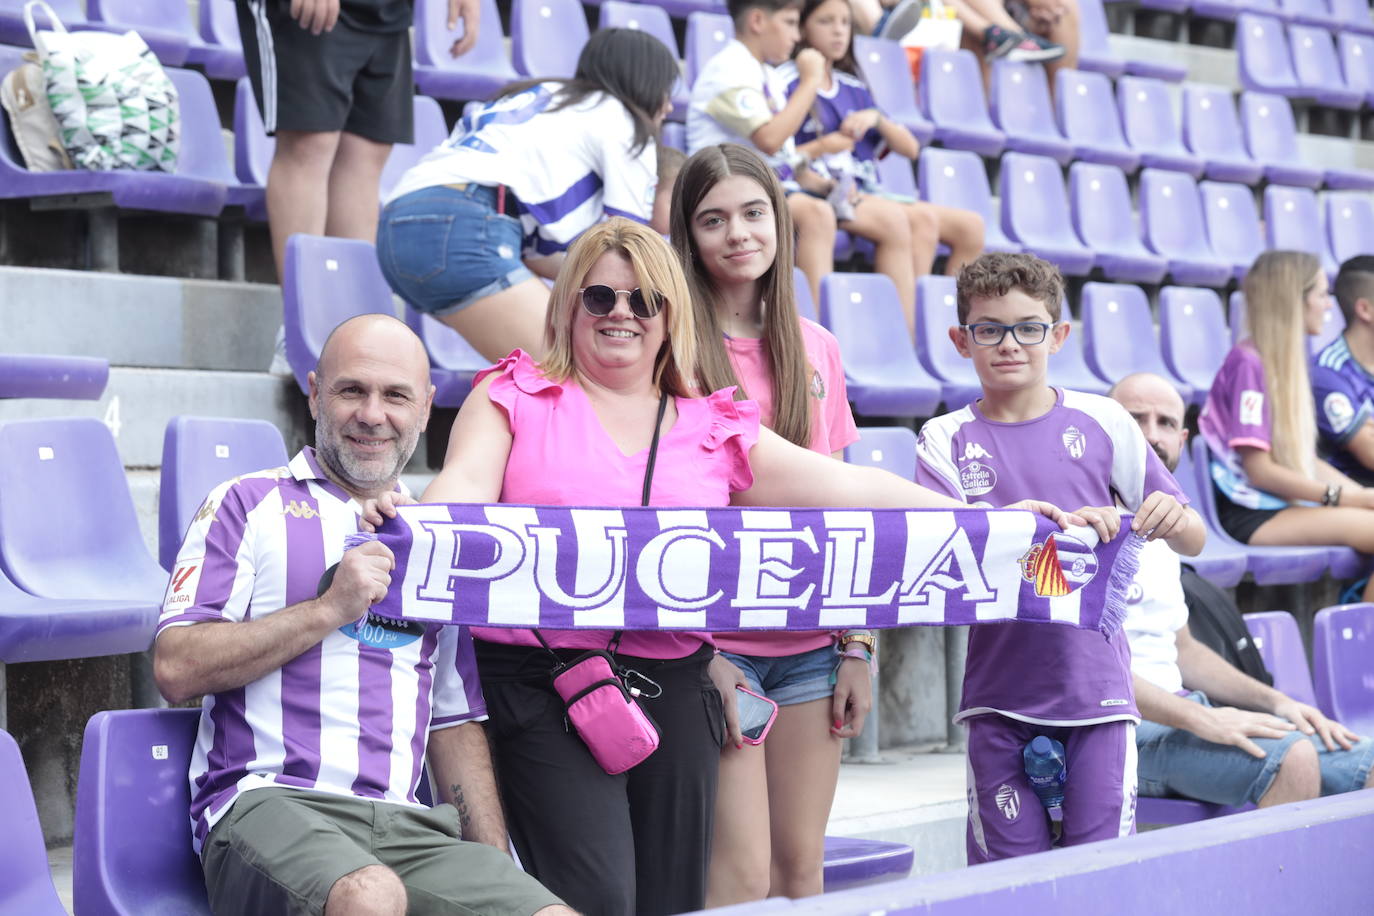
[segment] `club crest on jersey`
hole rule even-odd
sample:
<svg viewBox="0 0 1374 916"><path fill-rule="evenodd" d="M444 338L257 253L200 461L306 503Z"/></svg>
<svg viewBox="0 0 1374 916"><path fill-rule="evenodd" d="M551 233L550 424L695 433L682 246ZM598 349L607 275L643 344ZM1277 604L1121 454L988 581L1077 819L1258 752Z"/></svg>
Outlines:
<svg viewBox="0 0 1374 916"><path fill-rule="evenodd" d="M1014 821L1018 818L1021 806L1018 791L1009 785L1004 783L997 790L995 794L995 803L1008 821Z"/></svg>
<svg viewBox="0 0 1374 916"><path fill-rule="evenodd" d="M1086 446L1086 436L1075 426L1070 426L1062 432L1062 441L1070 456L1074 459L1079 459L1083 456Z"/></svg>
<svg viewBox="0 0 1374 916"><path fill-rule="evenodd" d="M340 627L339 632L369 647L381 649L395 649L409 644L420 638L424 631L424 625L418 622L390 619L369 611L366 617Z"/></svg>
<svg viewBox="0 0 1374 916"><path fill-rule="evenodd" d="M1058 597L1066 595L1091 581L1097 572L1098 562L1093 552L1087 545L1073 537L1061 533L1048 535L1044 541L1033 545L1020 559L1022 577L1034 585L1035 595L1043 597Z"/></svg>

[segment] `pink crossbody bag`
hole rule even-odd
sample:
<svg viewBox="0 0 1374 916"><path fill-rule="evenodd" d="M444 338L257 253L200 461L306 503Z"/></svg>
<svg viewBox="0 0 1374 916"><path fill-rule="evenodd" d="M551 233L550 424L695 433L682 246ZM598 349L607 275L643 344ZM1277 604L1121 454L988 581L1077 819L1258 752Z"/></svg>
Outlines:
<svg viewBox="0 0 1374 916"><path fill-rule="evenodd" d="M553 686L564 702L567 722L574 728L600 766L611 776L627 771L650 756L660 745L660 731L636 698L641 695L650 698L661 695L661 687L641 673L622 669L613 656L622 637L622 631L615 632L606 650L591 650L566 663L560 661L537 628L534 634L557 662L552 672ZM662 421L666 411L667 397L666 392L661 398L646 466L641 505L648 505ZM648 692L627 685L627 675L644 685Z"/></svg>

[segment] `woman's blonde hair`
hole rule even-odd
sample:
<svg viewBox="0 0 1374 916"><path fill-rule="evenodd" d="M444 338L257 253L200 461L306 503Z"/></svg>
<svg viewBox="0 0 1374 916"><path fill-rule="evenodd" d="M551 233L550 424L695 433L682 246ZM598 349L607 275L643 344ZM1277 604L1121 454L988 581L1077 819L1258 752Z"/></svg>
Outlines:
<svg viewBox="0 0 1374 916"><path fill-rule="evenodd" d="M716 183L735 174L750 178L762 187L772 208L776 234L776 249L773 263L758 281L762 294L764 339L770 359L773 402L770 427L783 438L803 447L809 447L812 427L812 406L817 400L807 395L814 371L808 361L795 302L793 263L793 226L784 191L772 169L753 151L735 143L705 147L687 160L674 183L671 207L671 239L700 310L697 319L700 382L705 393L736 385L738 397L748 397L732 367L715 309L720 297L713 280L698 256L692 228L693 214Z"/></svg>
<svg viewBox="0 0 1374 916"><path fill-rule="evenodd" d="M1246 306L1246 323L1250 338L1262 361L1270 407L1272 429L1271 454L1279 465L1315 476L1315 450L1317 434L1308 368L1308 350L1304 319L1305 300L1312 287L1312 280L1321 267L1320 260L1306 252L1272 250L1261 253L1246 275L1242 285Z"/></svg>
<svg viewBox="0 0 1374 916"><path fill-rule="evenodd" d="M577 371L572 344L572 315L581 306L579 291L593 265L606 253L616 253L630 260L639 289L662 296L666 337L654 364L653 381L660 390L677 397L696 397L694 385L697 369L694 308L688 287L676 257L662 237L649 228L622 217L614 217L589 228L571 246L552 289L546 314L545 333L546 354L541 364L544 376L555 382L564 382Z"/></svg>

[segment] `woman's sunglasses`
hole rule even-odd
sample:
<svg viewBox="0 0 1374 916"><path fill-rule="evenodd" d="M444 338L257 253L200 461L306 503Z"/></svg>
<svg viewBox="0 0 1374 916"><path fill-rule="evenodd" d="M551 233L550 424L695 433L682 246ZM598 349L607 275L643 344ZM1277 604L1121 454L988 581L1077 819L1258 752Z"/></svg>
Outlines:
<svg viewBox="0 0 1374 916"><path fill-rule="evenodd" d="M592 285L580 290L582 304L587 313L594 317L606 317L614 309L618 296L623 293L627 295L630 308L635 318L642 320L650 319L659 313L663 304L663 298L659 293L651 291L647 299L641 289L627 290L617 290L605 285Z"/></svg>

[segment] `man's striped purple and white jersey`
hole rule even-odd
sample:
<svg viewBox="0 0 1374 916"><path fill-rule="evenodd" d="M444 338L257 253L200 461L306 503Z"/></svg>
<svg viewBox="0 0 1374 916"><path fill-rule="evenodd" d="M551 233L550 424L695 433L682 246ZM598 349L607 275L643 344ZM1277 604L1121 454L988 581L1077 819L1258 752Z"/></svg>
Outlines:
<svg viewBox="0 0 1374 916"><path fill-rule="evenodd" d="M428 731L486 718L467 628L388 621L371 615L355 624L346 624L281 668L241 688L206 696L190 771L194 841L197 852L210 829L243 791L266 786L284 786L414 805ZM345 536L356 531L360 505L322 473L313 450L306 447L285 466L246 475L220 485L209 496L187 532L167 590L158 629L209 622L239 623L260 618L314 597L323 572L341 559Z"/></svg>

